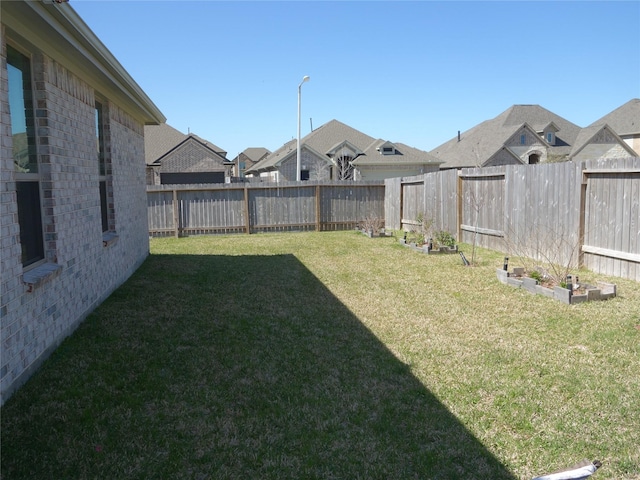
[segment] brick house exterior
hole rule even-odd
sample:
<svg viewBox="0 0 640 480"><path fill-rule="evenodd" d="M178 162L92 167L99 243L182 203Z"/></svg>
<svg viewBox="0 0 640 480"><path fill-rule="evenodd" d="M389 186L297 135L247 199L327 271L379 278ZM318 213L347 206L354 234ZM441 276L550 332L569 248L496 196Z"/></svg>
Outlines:
<svg viewBox="0 0 640 480"><path fill-rule="evenodd" d="M151 185L168 184L219 183L226 183L231 176L234 164L226 158L227 152L214 144L192 133L186 135L167 124L145 126L145 153L147 169L147 184Z"/></svg>
<svg viewBox="0 0 640 480"><path fill-rule="evenodd" d="M0 3L0 108L1 188L0 192L1 260L0 309L1 328L0 403L4 402L97 305L128 278L145 259L149 252L146 203L144 149L144 125L165 122L163 115L70 6L65 3L15 1ZM41 237L34 240L25 222L36 218L41 224ZM19 160L26 151L31 160L29 166ZM25 202L24 191L30 191L35 195ZM15 131L22 120L27 132Z"/></svg>

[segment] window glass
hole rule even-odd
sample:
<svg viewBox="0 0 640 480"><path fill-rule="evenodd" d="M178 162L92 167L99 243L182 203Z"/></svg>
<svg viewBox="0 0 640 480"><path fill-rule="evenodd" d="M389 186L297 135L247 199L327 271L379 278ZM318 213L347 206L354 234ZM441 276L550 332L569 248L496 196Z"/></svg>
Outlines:
<svg viewBox="0 0 640 480"><path fill-rule="evenodd" d="M108 204L107 195L106 158L104 144L103 115L103 107L101 103L97 102L95 104L95 118L96 140L96 148L99 172L99 181L100 203L101 211L102 231L103 233L109 231Z"/></svg>
<svg viewBox="0 0 640 480"><path fill-rule="evenodd" d="M40 219L41 215L39 182L16 182L16 188L18 207L18 215L20 227L20 240L22 252L22 260L23 266L28 266L44 258L43 235L41 223Z"/></svg>
<svg viewBox="0 0 640 480"><path fill-rule="evenodd" d="M9 106L11 114L11 123L13 139L13 158L17 173L37 173L37 158L35 152L35 143L33 135L33 104L31 86L30 60L13 48L8 45L7 50L7 62L9 97Z"/></svg>
<svg viewBox="0 0 640 480"><path fill-rule="evenodd" d="M12 150L16 176L16 194L21 247L22 253L21 257L23 266L28 266L44 259L44 246L40 189L35 144L34 123L30 60L11 46L7 46L7 61L9 104L9 109L11 120L13 146Z"/></svg>

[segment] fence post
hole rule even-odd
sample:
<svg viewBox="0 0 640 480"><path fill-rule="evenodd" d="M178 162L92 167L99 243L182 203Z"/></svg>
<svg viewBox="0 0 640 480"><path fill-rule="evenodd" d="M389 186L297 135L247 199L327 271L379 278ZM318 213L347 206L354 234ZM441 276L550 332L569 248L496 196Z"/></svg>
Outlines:
<svg viewBox="0 0 640 480"><path fill-rule="evenodd" d="M586 198L588 181L588 177L584 172L586 166L583 162L580 173L581 177L580 188L580 197L578 235L578 268L582 268L584 265L584 253L583 249L585 234L586 212Z"/></svg>
<svg viewBox="0 0 640 480"><path fill-rule="evenodd" d="M457 196L456 194L457 202L457 238L458 242L462 242L462 232L463 208L463 178L460 172L458 172L457 181Z"/></svg>
<svg viewBox="0 0 640 480"><path fill-rule="evenodd" d="M172 191L173 197L173 217L175 233L175 237L178 238L179 236L179 209L178 200L177 189L173 189Z"/></svg>
<svg viewBox="0 0 640 480"><path fill-rule="evenodd" d="M250 226L250 214L249 203L248 186L249 185L245 184L244 189L244 205L245 223L246 233L249 234L251 233Z"/></svg>
<svg viewBox="0 0 640 480"><path fill-rule="evenodd" d="M316 231L319 232L321 231L321 187L319 183L316 186Z"/></svg>
<svg viewBox="0 0 640 480"><path fill-rule="evenodd" d="M403 229L404 207L404 190L403 177L401 177L400 180L400 189L399 196L400 200L399 211L400 216L399 221L400 230L402 231Z"/></svg>

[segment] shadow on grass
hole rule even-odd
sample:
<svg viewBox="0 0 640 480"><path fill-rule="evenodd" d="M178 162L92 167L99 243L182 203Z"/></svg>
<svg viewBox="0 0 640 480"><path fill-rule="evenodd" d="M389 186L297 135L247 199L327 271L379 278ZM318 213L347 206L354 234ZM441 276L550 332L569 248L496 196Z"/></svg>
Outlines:
<svg viewBox="0 0 640 480"><path fill-rule="evenodd" d="M138 271L82 324L32 379L7 402L2 411L2 478L255 478L514 479L507 469L478 441L344 305L292 255L266 256L204 256L152 255Z"/></svg>

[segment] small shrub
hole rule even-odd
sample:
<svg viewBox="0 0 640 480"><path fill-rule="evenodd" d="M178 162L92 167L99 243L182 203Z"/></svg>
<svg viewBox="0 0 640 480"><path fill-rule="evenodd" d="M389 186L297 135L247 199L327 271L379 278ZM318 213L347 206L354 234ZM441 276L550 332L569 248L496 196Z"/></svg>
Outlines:
<svg viewBox="0 0 640 480"><path fill-rule="evenodd" d="M366 232L372 231L375 235L385 226L384 219L376 216L369 216L362 220L359 225L360 229Z"/></svg>
<svg viewBox="0 0 640 480"><path fill-rule="evenodd" d="M442 230L435 232L434 236L436 241L438 245L443 246L450 247L454 247L456 242L454 237L449 232Z"/></svg>
<svg viewBox="0 0 640 480"><path fill-rule="evenodd" d="M536 280L541 283L543 280L543 276L539 271L535 270L528 272L529 277Z"/></svg>

